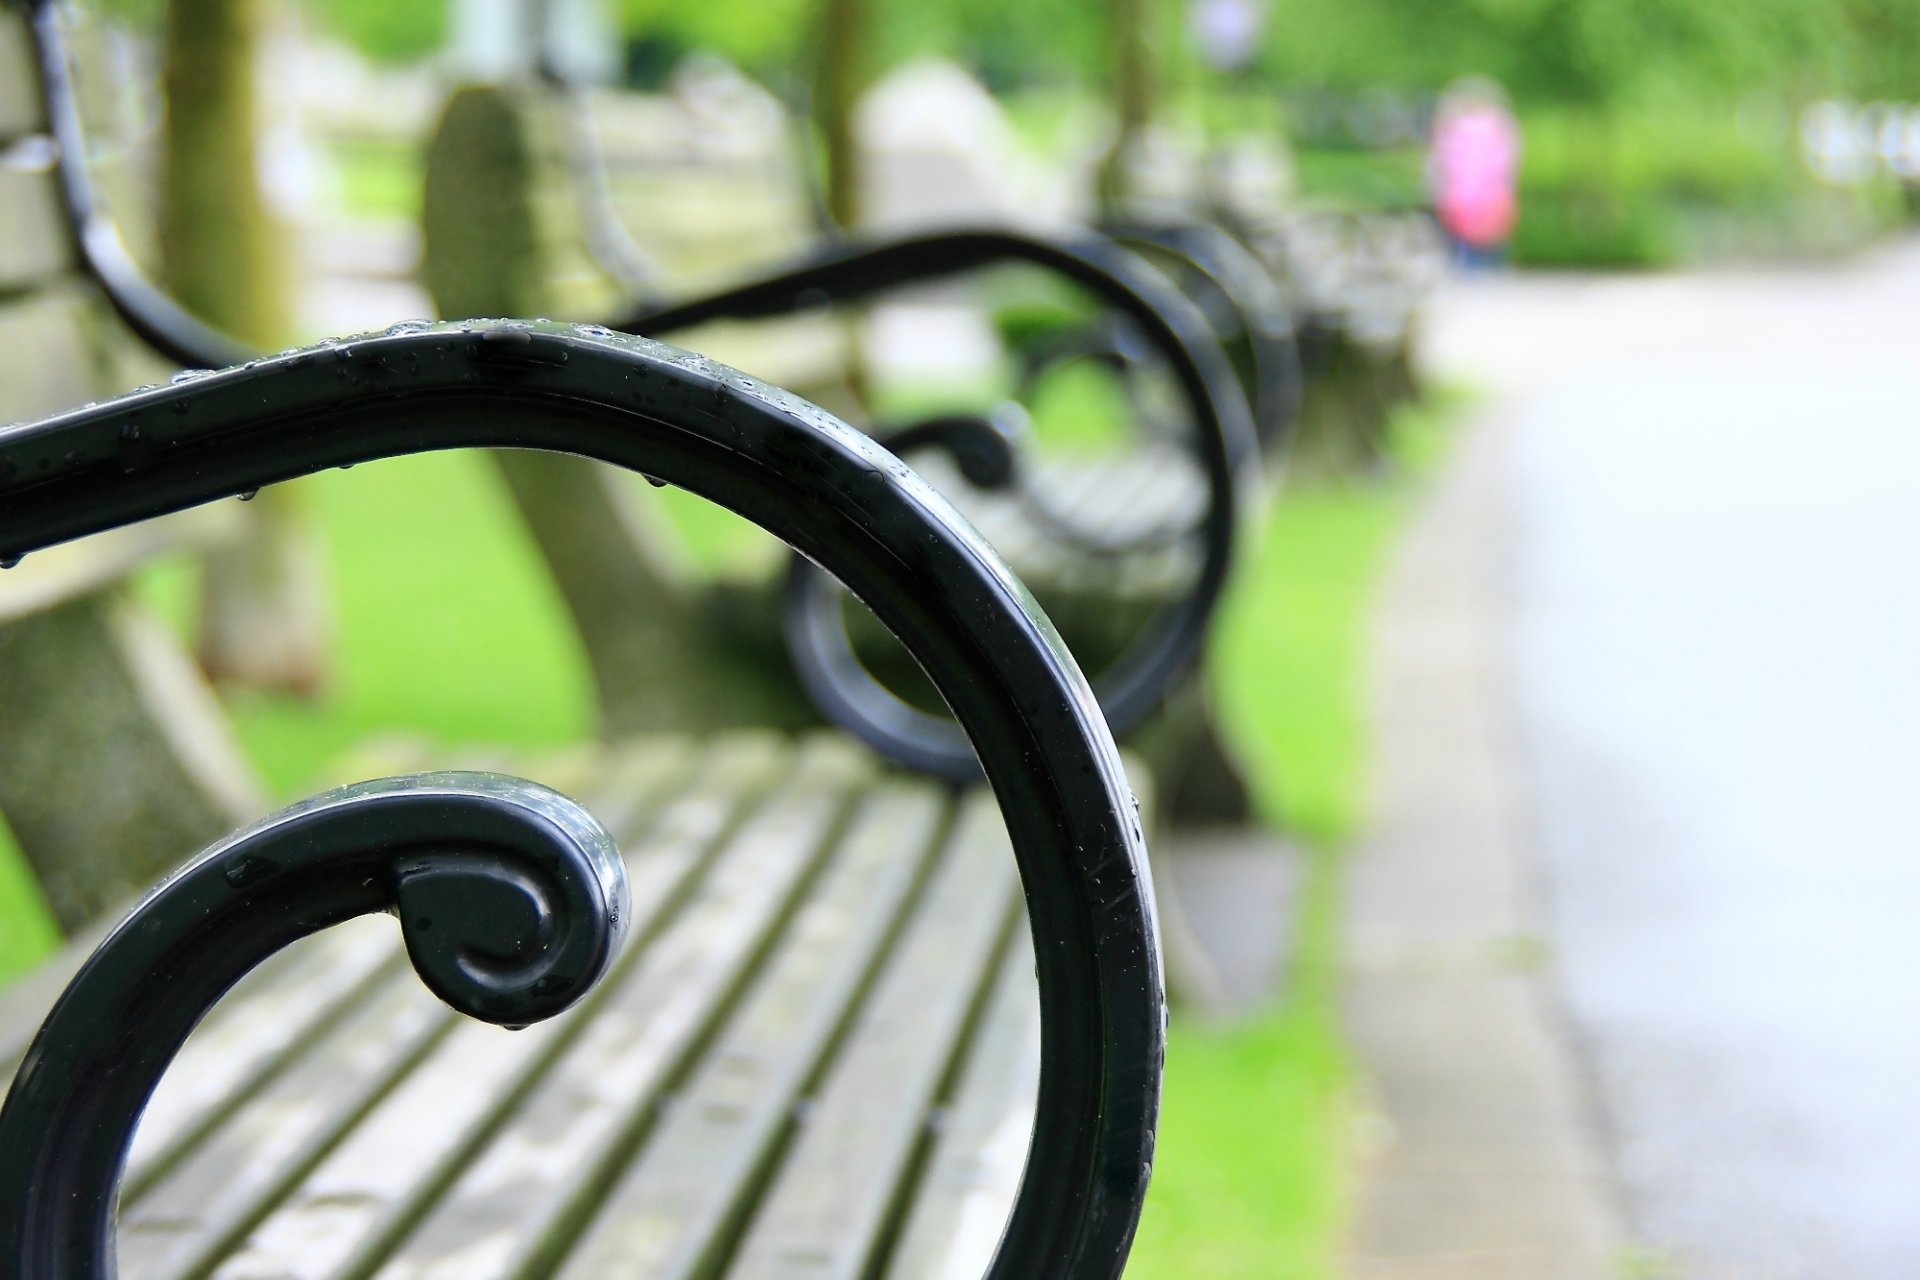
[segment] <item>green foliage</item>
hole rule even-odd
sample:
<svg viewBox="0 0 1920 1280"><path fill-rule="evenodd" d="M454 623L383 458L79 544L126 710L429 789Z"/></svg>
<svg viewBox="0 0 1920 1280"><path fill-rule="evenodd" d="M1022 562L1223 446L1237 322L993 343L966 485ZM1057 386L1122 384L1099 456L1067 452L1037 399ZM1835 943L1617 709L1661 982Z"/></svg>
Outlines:
<svg viewBox="0 0 1920 1280"><path fill-rule="evenodd" d="M320 28L349 43L374 60L389 62L412 62L435 52L446 42L449 32L449 5L447 0L407 0L403 4L390 0L307 0L306 11Z"/></svg>
<svg viewBox="0 0 1920 1280"><path fill-rule="evenodd" d="M1371 151L1300 148L1295 154L1296 183L1303 197L1348 209L1402 209L1422 207L1427 199L1424 152L1414 149Z"/></svg>
<svg viewBox="0 0 1920 1280"><path fill-rule="evenodd" d="M1823 251L1845 246L1898 221L1899 209L1879 183L1848 192L1821 186L1804 168L1785 109L1758 100L1737 111L1680 103L1637 109L1536 108L1522 114L1526 145L1521 178L1521 215L1512 248L1516 261L1535 265L1659 266L1707 251Z"/></svg>
<svg viewBox="0 0 1920 1280"><path fill-rule="evenodd" d="M928 53L957 58L977 69L991 86L1002 87L1035 82L1104 79L1110 61L1107 4L1056 0L933 0L929 3L887 6L888 14L876 36L888 62Z"/></svg>
<svg viewBox="0 0 1920 1280"><path fill-rule="evenodd" d="M718 54L781 90L788 90L805 83L815 54L814 37L821 0L704 0L692 4L671 0L613 0L620 27L629 40L643 38L682 50L707 50Z"/></svg>
<svg viewBox="0 0 1920 1280"><path fill-rule="evenodd" d="M1907 0L1739 0L1733 3L1703 3L1699 0L1467 0L1445 5L1409 5L1400 0L1292 0L1276 9L1262 66L1281 84L1359 90L1381 86L1430 91L1467 72L1493 75L1523 103L1596 104L1690 96L1727 96L1765 90L1782 93L1849 92L1913 96L1920 84L1920 15Z"/></svg>

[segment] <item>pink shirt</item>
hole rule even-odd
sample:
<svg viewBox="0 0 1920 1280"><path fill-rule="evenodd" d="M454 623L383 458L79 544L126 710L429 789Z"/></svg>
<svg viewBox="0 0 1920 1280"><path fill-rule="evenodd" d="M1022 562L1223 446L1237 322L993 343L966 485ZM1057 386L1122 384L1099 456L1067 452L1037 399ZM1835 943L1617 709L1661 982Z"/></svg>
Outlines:
<svg viewBox="0 0 1920 1280"><path fill-rule="evenodd" d="M1499 244L1510 235L1517 217L1517 182L1521 140L1512 116L1495 107L1471 107L1444 115L1436 126L1431 161L1431 174L1437 211L1443 227L1460 240L1478 247Z"/></svg>

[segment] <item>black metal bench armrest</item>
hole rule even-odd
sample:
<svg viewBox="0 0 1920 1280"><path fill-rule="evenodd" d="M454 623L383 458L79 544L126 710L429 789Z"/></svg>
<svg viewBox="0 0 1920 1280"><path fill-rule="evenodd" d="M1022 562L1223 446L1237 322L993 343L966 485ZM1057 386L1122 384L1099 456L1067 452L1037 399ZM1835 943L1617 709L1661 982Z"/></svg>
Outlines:
<svg viewBox="0 0 1920 1280"><path fill-rule="evenodd" d="M212 368L243 362L256 354L247 344L202 322L146 277L99 199L86 166L86 139L72 79L71 65L55 0L11 0L25 8L32 33L41 90L57 152L56 172L68 235L77 258L128 327L159 354L190 368Z"/></svg>
<svg viewBox="0 0 1920 1280"><path fill-rule="evenodd" d="M1240 493L1257 453L1252 420L1231 366L1200 312L1169 283L1126 250L1101 236L1056 240L997 229L955 229L875 243L838 245L801 264L697 300L640 310L619 320L615 327L635 333L663 334L715 319L765 318L834 303L857 302L901 287L1009 263L1035 265L1070 280L1131 319L1174 374L1191 418L1193 451L1206 481L1208 501L1200 529L1201 561L1190 590L1160 612L1093 684L1112 731L1122 734L1160 705L1168 689L1202 653L1210 621L1229 576L1236 542ZM786 636L801 682L826 715L898 761L961 781L979 774L971 749L955 726L899 700L864 668L841 630L831 601L807 565L796 562L786 610Z"/></svg>
<svg viewBox="0 0 1920 1280"><path fill-rule="evenodd" d="M1124 244L1142 246L1178 261L1182 288L1193 296L1229 349L1248 400L1259 445L1264 453L1276 457L1301 409L1303 386L1295 320L1282 290L1258 257L1224 228L1210 221L1127 221L1103 226L1102 230Z"/></svg>
<svg viewBox="0 0 1920 1280"><path fill-rule="evenodd" d="M604 974L624 935L628 899L625 872L611 838L583 808L545 787L498 775L449 773L360 783L293 806L208 849L160 885L109 935L70 984L26 1055L0 1115L0 1254L22 1280L105 1280L114 1273L114 1222L120 1175L139 1115L179 1046L220 997L259 962L298 939L354 916L389 910L398 917L413 966L428 987L460 1013L509 1026L541 1021L569 1007Z"/></svg>
<svg viewBox="0 0 1920 1280"><path fill-rule="evenodd" d="M1139 825L1114 743L1086 681L1014 575L923 480L865 436L798 398L685 352L588 326L486 322L412 327L276 357L0 432L0 563L74 537L339 465L454 447L528 448L583 454L689 489L756 522L845 582L906 645L962 724L991 781L1015 850L1034 934L1042 1024L1042 1067L1033 1147L1007 1232L989 1274L997 1280L1118 1277L1138 1218L1152 1159L1164 1044L1165 1007L1153 900ZM30 1280L94 1280L30 1272Z"/></svg>

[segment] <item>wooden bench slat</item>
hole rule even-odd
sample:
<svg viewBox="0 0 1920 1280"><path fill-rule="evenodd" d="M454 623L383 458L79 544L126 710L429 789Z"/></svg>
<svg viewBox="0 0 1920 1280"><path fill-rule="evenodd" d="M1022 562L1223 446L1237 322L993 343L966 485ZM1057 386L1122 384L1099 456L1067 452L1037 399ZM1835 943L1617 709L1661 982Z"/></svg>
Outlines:
<svg viewBox="0 0 1920 1280"><path fill-rule="evenodd" d="M194 1032L143 1113L130 1154L123 1196L128 1203L139 1197L269 1079L356 1008L376 998L397 978L401 959L392 944L392 922L370 917L351 921L272 958L279 963L257 968Z"/></svg>
<svg viewBox="0 0 1920 1280"><path fill-rule="evenodd" d="M671 924L593 1012L587 1024L515 1110L512 1123L467 1165L445 1195L377 1273L384 1280L464 1280L524 1274L529 1262L545 1252L558 1226L578 1216L655 1112L659 1098L719 1021L830 846L861 773L845 753L804 751L781 787L743 823Z"/></svg>
<svg viewBox="0 0 1920 1280"><path fill-rule="evenodd" d="M196 1144L354 1005L375 997L382 982L410 981L392 923L371 917L348 922L277 956L238 984L188 1040L143 1114L131 1153L123 1198L136 1201ZM645 805L660 791L681 780L693 764L683 746L661 742L598 755L569 769L569 779L617 841L628 843L639 837Z"/></svg>
<svg viewBox="0 0 1920 1280"><path fill-rule="evenodd" d="M708 1274L708 1265L732 1235L804 1089L811 1080L901 921L901 911L928 868L947 806L942 789L923 783L894 783L867 800L816 892L796 916L756 985L602 1205L560 1275L644 1274L659 1280Z"/></svg>
<svg viewBox="0 0 1920 1280"><path fill-rule="evenodd" d="M992 958L1004 944L1018 892L1017 868L998 809L988 794L969 796L935 880L819 1092L728 1274L730 1280L855 1279L863 1275L888 1231L941 1086L952 1068L971 1017L989 985Z"/></svg>
<svg viewBox="0 0 1920 1280"><path fill-rule="evenodd" d="M942 1122L917 1196L886 1270L887 1280L975 1280L984 1273L1003 1234L1024 1169L1033 1127L1040 1061L1040 1020L1030 935L1021 927L1009 944L992 999L955 1096Z"/></svg>
<svg viewBox="0 0 1920 1280"><path fill-rule="evenodd" d="M75 265L52 169L38 164L39 155L23 156L16 146L9 157L0 160L0 227L6 230L0 237L0 293L20 292L73 271Z"/></svg>
<svg viewBox="0 0 1920 1280"><path fill-rule="evenodd" d="M8 139L40 128L44 114L37 93L38 81L25 20L12 10L0 10L0 148Z"/></svg>
<svg viewBox="0 0 1920 1280"><path fill-rule="evenodd" d="M112 585L155 558L172 552L202 550L232 535L238 528L237 514L225 507L210 505L54 546L24 559L0 576L0 625L43 611L59 603Z"/></svg>
<svg viewBox="0 0 1920 1280"><path fill-rule="evenodd" d="M950 496L979 531L1048 604L1049 612L1068 613L1076 597L1085 596L1090 616L1110 615L1117 604L1153 602L1187 590L1198 570L1199 544L1193 538L1117 556L1094 556L1064 544L1015 497L973 489L943 454L916 455L911 461L936 489ZM1149 443L1123 453L1045 457L1034 460L1030 482L1052 509L1090 536L1111 542L1143 536L1168 527L1197 529L1204 517L1207 490L1189 455L1171 445Z"/></svg>
<svg viewBox="0 0 1920 1280"><path fill-rule="evenodd" d="M100 296L76 279L69 279L22 297L0 298L0 422L24 421L70 410L77 406L129 388L115 384L111 363L102 355L101 334L110 322ZM8 245L14 232L14 209L8 202L11 183L0 166L0 245ZM6 266L0 261L0 293L7 287Z"/></svg>
<svg viewBox="0 0 1920 1280"><path fill-rule="evenodd" d="M666 1008L681 1019L662 1036L698 1017L693 1008L714 996L690 969L728 948L730 939L710 936L729 904L709 884L736 885L743 872L725 870L765 847L797 805L792 783L755 811L753 797L784 771L818 782L823 771L820 751L798 762L768 734L728 737L694 773L693 789L666 806L651 835L626 850L635 897L635 935L618 968L580 1010L515 1034L464 1022L214 1273L223 1278L365 1275L401 1237L484 1152L499 1123L572 1083L562 1052L572 1053L576 1035L589 1039L621 1030L643 1036L648 1012ZM682 891L705 871L684 905Z"/></svg>
<svg viewBox="0 0 1920 1280"><path fill-rule="evenodd" d="M378 1100L431 1045L450 1030L455 1016L409 975L395 974L366 1002L314 1043L288 1070L275 1078L147 1195L122 1208L120 1227L121 1274L128 1280L174 1280L198 1272L229 1243L241 1235Z"/></svg>
<svg viewBox="0 0 1920 1280"><path fill-rule="evenodd" d="M417 1072L385 1099L344 1143L313 1171L219 1271L218 1275L323 1275L356 1255L375 1254L423 1210L426 1198L449 1182L480 1142L595 1007L593 996L582 1010L511 1036L479 1023L461 1022ZM687 787L676 799L664 799L644 835L624 846L633 886L633 941L603 993L640 957L685 886L705 866L741 813L790 755L771 735L740 734L704 753L682 743L677 763L664 777L669 787ZM421 1134L423 1118L440 1125L430 1135Z"/></svg>

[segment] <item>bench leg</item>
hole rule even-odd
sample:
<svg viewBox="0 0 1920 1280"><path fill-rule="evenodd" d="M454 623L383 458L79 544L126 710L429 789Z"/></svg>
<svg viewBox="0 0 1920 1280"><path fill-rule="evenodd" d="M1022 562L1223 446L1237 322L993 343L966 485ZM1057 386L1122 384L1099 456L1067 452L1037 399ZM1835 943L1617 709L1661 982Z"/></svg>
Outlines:
<svg viewBox="0 0 1920 1280"><path fill-rule="evenodd" d="M190 853L264 810L264 797L209 688L175 640L153 616L111 590L76 599L57 608L0 626L0 811L18 839L63 927L70 930L102 911L123 904Z"/></svg>
<svg viewBox="0 0 1920 1280"><path fill-rule="evenodd" d="M500 450L495 460L573 618L596 683L602 732L610 738L649 732L694 732L749 725L796 728L819 720L788 672L777 626L777 603L765 592L730 593L673 571L666 531L650 527L663 513L645 507L627 488L632 478L602 464L556 454Z"/></svg>
<svg viewBox="0 0 1920 1280"><path fill-rule="evenodd" d="M1129 745L1146 759L1152 771L1160 818L1168 827L1190 828L1246 825L1254 821L1253 805L1242 767L1220 733L1210 697L1202 680L1188 678L1167 700L1161 711L1131 737Z"/></svg>
<svg viewBox="0 0 1920 1280"><path fill-rule="evenodd" d="M281 691L304 697L316 696L326 684L329 671L330 623L324 552L318 528L299 485L279 485L262 492L248 510L246 536L206 554L197 658L211 679L252 689Z"/></svg>

